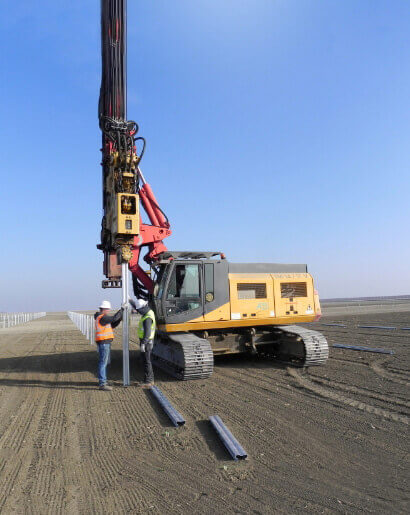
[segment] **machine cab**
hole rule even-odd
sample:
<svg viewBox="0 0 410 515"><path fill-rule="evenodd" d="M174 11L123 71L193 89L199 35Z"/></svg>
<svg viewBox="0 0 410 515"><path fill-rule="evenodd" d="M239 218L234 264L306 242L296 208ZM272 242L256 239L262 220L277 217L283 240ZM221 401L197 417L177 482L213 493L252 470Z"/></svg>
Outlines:
<svg viewBox="0 0 410 515"><path fill-rule="evenodd" d="M157 279L153 297L153 302L157 317L159 323L178 324L185 322L199 322L204 320L204 314L214 309L222 302L226 302L228 293L228 264L225 259L218 260L208 259L217 253L181 252L165 252L166 261L162 260L157 271ZM220 291L220 287L215 288L216 284L225 286L225 295Z"/></svg>

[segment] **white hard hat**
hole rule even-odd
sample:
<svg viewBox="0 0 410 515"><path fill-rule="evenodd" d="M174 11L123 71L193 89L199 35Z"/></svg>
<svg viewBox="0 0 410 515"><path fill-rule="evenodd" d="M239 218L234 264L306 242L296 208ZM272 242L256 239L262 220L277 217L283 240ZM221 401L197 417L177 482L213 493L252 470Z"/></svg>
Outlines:
<svg viewBox="0 0 410 515"><path fill-rule="evenodd" d="M135 309L139 310L140 309L146 307L148 303L146 300L142 299L136 299L135 304Z"/></svg>
<svg viewBox="0 0 410 515"><path fill-rule="evenodd" d="M104 300L99 307L99 308L104 309L110 309L111 311L111 305L110 301Z"/></svg>

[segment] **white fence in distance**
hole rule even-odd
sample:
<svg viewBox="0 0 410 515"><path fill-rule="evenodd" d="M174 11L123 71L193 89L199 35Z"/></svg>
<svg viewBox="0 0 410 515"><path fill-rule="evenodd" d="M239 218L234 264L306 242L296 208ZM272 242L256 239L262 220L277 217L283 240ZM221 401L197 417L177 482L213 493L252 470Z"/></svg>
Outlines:
<svg viewBox="0 0 410 515"><path fill-rule="evenodd" d="M28 322L32 320L40 318L46 316L46 312L42 312L28 313L20 312L18 313L0 313L0 328L6 328Z"/></svg>
<svg viewBox="0 0 410 515"><path fill-rule="evenodd" d="M70 311L66 313L68 316L91 344L93 344L95 339L95 323L94 316L92 315L83 314L75 312Z"/></svg>

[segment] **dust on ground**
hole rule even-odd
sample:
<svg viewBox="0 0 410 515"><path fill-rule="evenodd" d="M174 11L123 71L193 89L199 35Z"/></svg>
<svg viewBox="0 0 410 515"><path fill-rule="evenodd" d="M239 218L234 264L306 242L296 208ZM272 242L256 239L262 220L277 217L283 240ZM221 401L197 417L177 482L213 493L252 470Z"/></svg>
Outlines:
<svg viewBox="0 0 410 515"><path fill-rule="evenodd" d="M109 373L115 387L113 392L101 392L96 387L96 349L89 344L64 313L55 313L23 325L0 331L0 513L62 513L177 513L409 513L408 492L409 354L410 331L400 329L410 326L410 312L327 316L322 322L345 322L346 328L310 324L326 334L330 342L394 349L394 357L332 348L328 364L307 370L292 369L255 357L223 357L217 360L212 379L179 383L156 370L156 383L186 418L186 427L175 429L148 392L135 386L121 387L121 353L119 340L114 346L112 363ZM233 462L211 428L207 418L217 413L248 452L249 460ZM132 382L141 380L138 350L131 350ZM395 330L358 329L357 324L396 326Z"/></svg>

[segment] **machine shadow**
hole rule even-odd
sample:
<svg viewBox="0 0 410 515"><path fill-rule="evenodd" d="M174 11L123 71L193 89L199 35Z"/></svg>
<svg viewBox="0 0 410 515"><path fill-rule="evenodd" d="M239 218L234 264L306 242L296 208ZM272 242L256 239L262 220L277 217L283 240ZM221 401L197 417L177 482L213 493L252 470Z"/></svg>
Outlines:
<svg viewBox="0 0 410 515"><path fill-rule="evenodd" d="M214 366L221 369L228 368L255 369L287 369L288 364L276 361L272 358L268 358L261 355L253 355L244 353L242 354L230 354L215 356L214 359Z"/></svg>
<svg viewBox="0 0 410 515"><path fill-rule="evenodd" d="M94 347L88 351L72 352L0 358L0 385L11 386L54 388L68 388L83 389L98 386L97 373L98 353ZM117 386L121 386L123 377L122 366L122 350L113 349L111 353L111 362L108 367L107 372L108 381ZM130 349L130 373L131 383L142 381L143 377L139 351ZM68 380L64 376L88 371L96 380L77 381ZM59 374L55 379L34 379L18 376L22 374L35 372L37 374ZM159 369L155 369L155 379L162 381L173 381L175 380Z"/></svg>
<svg viewBox="0 0 410 515"><path fill-rule="evenodd" d="M97 369L98 355L94 347L88 351L72 352L0 358L0 385L30 387L57 388L73 388L80 389L96 387L97 383ZM264 359L260 356L242 355L236 355L215 356L215 369L229 368L254 369L271 368L284 369L287 365ZM114 349L111 353L111 361L107 371L108 381L117 386L122 386L122 350ZM139 350L130 350L130 373L131 383L142 381L143 377L141 360ZM154 366L155 382L174 382L178 380L158 368ZM64 375L74 374L88 371L96 380L77 381L67 380ZM31 379L24 377L13 377L13 374L34 373L41 374L58 374L55 379Z"/></svg>

